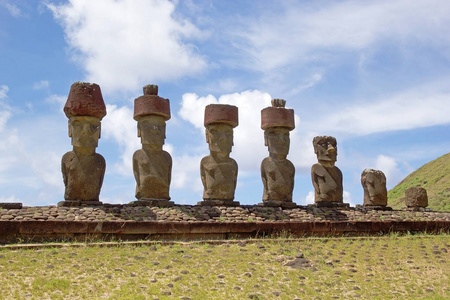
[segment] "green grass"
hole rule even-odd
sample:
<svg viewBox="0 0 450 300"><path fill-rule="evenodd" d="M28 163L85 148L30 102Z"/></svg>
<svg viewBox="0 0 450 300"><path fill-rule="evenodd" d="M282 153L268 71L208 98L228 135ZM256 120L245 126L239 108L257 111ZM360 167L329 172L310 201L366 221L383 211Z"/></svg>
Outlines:
<svg viewBox="0 0 450 300"><path fill-rule="evenodd" d="M426 189L429 200L429 207L436 211L450 211L450 152L424 165L420 168L409 175L396 186L388 192L388 205L396 209L399 209L405 207L404 200L405 194L405 190L410 187L420 186Z"/></svg>
<svg viewBox="0 0 450 300"><path fill-rule="evenodd" d="M304 239L289 241L282 238L252 241L248 243L228 243L217 245L198 243L178 243L171 245L152 245L140 246L120 245L106 248L97 246L77 248L68 246L60 248L0 250L0 299L183 299L281 299L352 299L356 297L363 299L448 299L450 295L449 279L450 273L450 236L444 234L435 236L397 236L374 238L355 238ZM292 268L284 265L294 259L301 252L310 263L305 269Z"/></svg>

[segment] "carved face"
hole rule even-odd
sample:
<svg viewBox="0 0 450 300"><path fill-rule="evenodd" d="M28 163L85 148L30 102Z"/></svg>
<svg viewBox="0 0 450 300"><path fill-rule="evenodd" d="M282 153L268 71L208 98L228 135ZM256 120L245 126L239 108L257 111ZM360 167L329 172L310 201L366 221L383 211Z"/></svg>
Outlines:
<svg viewBox="0 0 450 300"><path fill-rule="evenodd" d="M319 161L332 162L336 162L337 158L337 144L336 140L332 137L325 137L318 139L314 138L314 150L316 154Z"/></svg>
<svg viewBox="0 0 450 300"><path fill-rule="evenodd" d="M100 119L95 117L87 116L75 116L69 118L69 135L72 139L72 145L77 147L96 148L98 145L98 140L100 139L101 125Z"/></svg>
<svg viewBox="0 0 450 300"><path fill-rule="evenodd" d="M364 172L361 179L361 182L363 186L365 194L368 196L371 201L375 201L379 199L386 199L387 195L386 183L386 179L385 175L381 172Z"/></svg>
<svg viewBox="0 0 450 300"><path fill-rule="evenodd" d="M265 145L268 146L269 153L287 155L289 152L290 143L289 130L288 128L280 127L270 128L266 129L264 133L265 141Z"/></svg>
<svg viewBox="0 0 450 300"><path fill-rule="evenodd" d="M233 143L233 129L230 125L224 124L209 124L206 129L206 139L209 146L210 151L226 153L230 153L232 149Z"/></svg>
<svg viewBox="0 0 450 300"><path fill-rule="evenodd" d="M166 137L165 133L166 127L165 121L163 117L155 115L145 116L141 117L138 121L138 137L141 137L141 144L159 145L163 145Z"/></svg>

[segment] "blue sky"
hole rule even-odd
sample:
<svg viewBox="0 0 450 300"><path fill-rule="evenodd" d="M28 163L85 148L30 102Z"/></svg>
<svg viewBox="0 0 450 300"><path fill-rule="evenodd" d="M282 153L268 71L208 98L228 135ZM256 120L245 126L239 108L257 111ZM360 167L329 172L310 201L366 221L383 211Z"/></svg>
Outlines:
<svg viewBox="0 0 450 300"><path fill-rule="evenodd" d="M108 166L99 200L110 203L127 203L134 200L135 185L131 162L133 152L141 147L133 117L133 100L142 94L142 87L147 84L159 84L159 95L171 100L172 119L167 122L166 149L173 157L171 197L178 204L194 204L201 200L202 188L199 172L200 159L209 153L204 134L203 107L211 103L233 104L239 107L239 125L236 129L232 156L240 166L235 199L243 204L261 203L262 189L259 168L262 159L268 155L260 125L260 110L270 105L271 98L283 98L296 113L296 129L292 132L289 158L297 168L293 200L300 205L314 201L309 167L316 162L311 139L317 135L332 135L338 139L338 166L343 172L345 201L360 205L364 198L359 176L364 168L380 169L386 174L388 188L392 188L408 174L427 162L450 152L450 1L234 1L100 0L44 1L0 0L0 161L0 202L21 202L25 205L48 205L63 200L64 188L60 167L61 156L71 149L66 118L62 110L72 83L76 81L94 82L100 85L107 108L107 115L102 122L102 134L97 151L105 157Z"/></svg>

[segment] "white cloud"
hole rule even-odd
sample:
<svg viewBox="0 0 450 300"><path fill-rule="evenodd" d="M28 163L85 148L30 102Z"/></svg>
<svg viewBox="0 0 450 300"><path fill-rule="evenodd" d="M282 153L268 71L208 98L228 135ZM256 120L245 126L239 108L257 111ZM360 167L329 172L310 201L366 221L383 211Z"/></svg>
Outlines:
<svg viewBox="0 0 450 300"><path fill-rule="evenodd" d="M19 7L15 6L17 5L12 4L8 1L1 2L0 5L4 6L10 14L14 17L18 17L22 16L22 12Z"/></svg>
<svg viewBox="0 0 450 300"><path fill-rule="evenodd" d="M393 1L386 0L373 2L361 1L341 1L323 5L323 2L300 3L294 2L284 2L276 11L266 10L256 19L251 19L235 29L234 35L237 40L234 44L248 56L241 60L247 67L267 72L282 67L298 63L305 63L315 61L333 60L340 51L369 51L384 41L390 42L394 40L399 44L405 44L411 42L418 42L426 44L437 44L449 46L450 38L447 33L447 29L450 25L450 3L440 0L428 1L414 0ZM267 20L277 20L271 23Z"/></svg>
<svg viewBox="0 0 450 300"><path fill-rule="evenodd" d="M205 61L188 42L189 39L201 37L202 33L191 23L179 15L174 17L175 6L173 2L165 0L125 0L121 1L107 0L90 1L86 0L71 0L68 4L60 5L50 4L46 5L53 13L54 17L63 25L67 42L74 51L74 57L82 64L87 74L87 81L98 82L107 93L125 90L134 90L149 82L169 80L198 73L206 67Z"/></svg>
<svg viewBox="0 0 450 300"><path fill-rule="evenodd" d="M306 197L305 198L304 205L313 204L314 204L315 200L315 195L314 191L309 191ZM304 203L298 203L301 205Z"/></svg>
<svg viewBox="0 0 450 300"><path fill-rule="evenodd" d="M42 80L33 84L33 89L36 90L46 89L49 88L49 81L47 80Z"/></svg>
<svg viewBox="0 0 450 300"><path fill-rule="evenodd" d="M387 185L388 189L392 188L392 187L403 179L404 175L400 168L399 167L397 162L395 158L384 155L383 156L382 154L377 156L376 161L375 168L382 171L385 175L386 177Z"/></svg>
<svg viewBox="0 0 450 300"><path fill-rule="evenodd" d="M9 90L9 87L5 85L0 85L0 100L6 98L7 98L7 94Z"/></svg>
<svg viewBox="0 0 450 300"><path fill-rule="evenodd" d="M137 123L133 118L133 110L126 106L119 107L116 105L106 105L107 115L102 121L102 136L106 139L113 139L119 146L122 152L120 156L120 161L114 165L116 171L124 176L132 176L133 172L132 167L132 157L135 151L140 148L140 141L137 135Z"/></svg>
<svg viewBox="0 0 450 300"><path fill-rule="evenodd" d="M353 103L342 109L331 112L324 117L318 120L314 120L314 124L309 125L319 131L330 130L359 135L364 135L379 132L419 128L429 126L449 124L450 107L449 103L450 93L445 91L424 89L420 88L414 88L411 90L402 92L388 97L360 103Z"/></svg>

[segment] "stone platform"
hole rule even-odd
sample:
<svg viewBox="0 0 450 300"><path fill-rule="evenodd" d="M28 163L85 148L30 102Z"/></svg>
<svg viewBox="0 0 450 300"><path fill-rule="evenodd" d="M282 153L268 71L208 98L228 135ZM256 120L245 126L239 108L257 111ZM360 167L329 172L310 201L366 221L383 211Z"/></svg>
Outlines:
<svg viewBox="0 0 450 300"><path fill-rule="evenodd" d="M394 232L450 232L450 212L388 210L329 207L299 206L292 208L264 207L256 205L243 205L236 207L176 205L169 207L158 207L104 204L96 207L59 207L55 206L33 207L23 207L19 209L0 209L0 243L13 243L19 241L100 240L135 240L142 239L153 240L182 239L180 240L242 238L283 234L295 236L341 236L376 235Z"/></svg>

